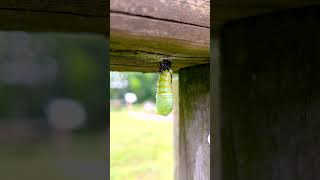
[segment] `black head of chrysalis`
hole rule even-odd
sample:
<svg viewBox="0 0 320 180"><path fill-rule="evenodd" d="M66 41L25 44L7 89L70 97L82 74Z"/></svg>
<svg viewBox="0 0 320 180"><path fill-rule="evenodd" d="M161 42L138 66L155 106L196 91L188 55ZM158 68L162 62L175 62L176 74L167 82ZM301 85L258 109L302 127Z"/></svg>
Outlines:
<svg viewBox="0 0 320 180"><path fill-rule="evenodd" d="M166 70L172 69L171 68L171 63L169 59L165 58L161 61L163 62L160 62L160 66L159 71L160 73Z"/></svg>

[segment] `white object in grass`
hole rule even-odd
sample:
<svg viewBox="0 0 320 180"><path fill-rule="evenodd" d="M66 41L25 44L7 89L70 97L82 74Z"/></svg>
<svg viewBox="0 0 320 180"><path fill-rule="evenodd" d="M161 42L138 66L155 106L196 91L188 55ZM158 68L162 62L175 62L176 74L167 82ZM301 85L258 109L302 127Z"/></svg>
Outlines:
<svg viewBox="0 0 320 180"><path fill-rule="evenodd" d="M124 99L125 97L125 101L128 103L133 103L137 101L137 97L136 94L132 93L126 93Z"/></svg>

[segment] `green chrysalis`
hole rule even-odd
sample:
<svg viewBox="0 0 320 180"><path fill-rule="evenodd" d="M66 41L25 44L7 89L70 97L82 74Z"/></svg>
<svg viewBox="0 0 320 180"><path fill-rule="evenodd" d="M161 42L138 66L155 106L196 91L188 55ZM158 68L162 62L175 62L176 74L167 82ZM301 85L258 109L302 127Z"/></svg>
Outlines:
<svg viewBox="0 0 320 180"><path fill-rule="evenodd" d="M173 101L172 82L172 74L173 72L171 68L171 64L170 60L164 59L160 64L159 76L157 84L156 103L157 110L158 114L166 116L171 113L173 106Z"/></svg>

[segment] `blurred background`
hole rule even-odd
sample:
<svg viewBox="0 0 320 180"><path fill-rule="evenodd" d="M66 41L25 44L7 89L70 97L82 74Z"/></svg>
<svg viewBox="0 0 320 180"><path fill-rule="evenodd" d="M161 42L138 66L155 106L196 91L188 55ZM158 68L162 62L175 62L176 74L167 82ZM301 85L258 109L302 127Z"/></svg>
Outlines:
<svg viewBox="0 0 320 180"><path fill-rule="evenodd" d="M155 97L158 77L157 73L120 72L119 72L110 72L110 172L111 180L169 180L174 178L173 149L174 144L173 139L173 112L167 116L161 116L156 114ZM178 80L178 75L174 75L174 82Z"/></svg>
<svg viewBox="0 0 320 180"><path fill-rule="evenodd" d="M107 39L102 36L87 34L32 33L18 32L0 32L0 158L0 179L57 179L61 180L68 179L104 179L109 173L109 169L105 170L108 159L107 146L107 136L108 130L106 116L108 109L106 105L107 99L105 82L109 75L106 70L108 59Z"/></svg>

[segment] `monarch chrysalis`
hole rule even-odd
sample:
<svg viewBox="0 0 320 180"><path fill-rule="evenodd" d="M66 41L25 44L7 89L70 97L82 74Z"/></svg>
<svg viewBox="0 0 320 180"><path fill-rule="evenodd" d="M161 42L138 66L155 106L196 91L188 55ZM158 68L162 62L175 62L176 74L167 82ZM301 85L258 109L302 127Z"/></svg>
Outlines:
<svg viewBox="0 0 320 180"><path fill-rule="evenodd" d="M160 63L159 76L157 84L156 102L157 110L158 114L166 116L172 111L173 105L173 101L172 82L172 74L173 72L171 68L171 63L169 60L165 59L161 62Z"/></svg>

